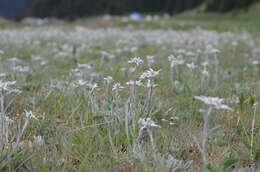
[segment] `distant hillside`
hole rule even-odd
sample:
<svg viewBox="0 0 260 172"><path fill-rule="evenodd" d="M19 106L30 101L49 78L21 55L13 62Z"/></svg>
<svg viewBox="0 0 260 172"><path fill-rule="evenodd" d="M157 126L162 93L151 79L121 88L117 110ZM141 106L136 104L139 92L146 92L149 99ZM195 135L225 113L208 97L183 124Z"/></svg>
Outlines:
<svg viewBox="0 0 260 172"><path fill-rule="evenodd" d="M9 17L16 17L20 14L22 9L24 9L26 5L29 0L0 0L0 16Z"/></svg>

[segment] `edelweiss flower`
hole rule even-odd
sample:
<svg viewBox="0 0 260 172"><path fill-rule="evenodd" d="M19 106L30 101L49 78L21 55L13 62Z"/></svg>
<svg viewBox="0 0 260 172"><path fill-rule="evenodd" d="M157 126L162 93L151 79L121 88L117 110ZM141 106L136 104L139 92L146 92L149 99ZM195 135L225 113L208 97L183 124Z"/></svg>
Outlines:
<svg viewBox="0 0 260 172"><path fill-rule="evenodd" d="M86 84L87 88L91 90L91 92L95 90L97 87L98 89L98 84L96 83L88 83Z"/></svg>
<svg viewBox="0 0 260 172"><path fill-rule="evenodd" d="M26 109L25 111L25 115L27 119L38 119L33 115L32 111L29 111L29 113Z"/></svg>
<svg viewBox="0 0 260 172"><path fill-rule="evenodd" d="M212 48L208 50L209 54L219 54L220 52L220 50L213 48Z"/></svg>
<svg viewBox="0 0 260 172"><path fill-rule="evenodd" d="M203 75L207 77L209 77L209 73L205 68L202 72Z"/></svg>
<svg viewBox="0 0 260 172"><path fill-rule="evenodd" d="M17 94L21 93L21 91L17 89L12 88L9 86L13 86L16 82L17 81L13 81L9 82L11 81L4 82L0 80L0 90L7 91L5 92L12 93L17 93Z"/></svg>
<svg viewBox="0 0 260 172"><path fill-rule="evenodd" d="M184 64L185 61L181 58L180 57L176 58L175 56L171 55L168 57L169 62L171 63L171 67L173 67Z"/></svg>
<svg viewBox="0 0 260 172"><path fill-rule="evenodd" d="M155 71L151 68L150 69L142 74L141 73L140 79L150 79L155 77L158 76L161 70Z"/></svg>
<svg viewBox="0 0 260 172"><path fill-rule="evenodd" d="M198 65L193 64L195 63L193 62L189 64L186 64L188 68L192 69L192 70L198 67L196 66Z"/></svg>
<svg viewBox="0 0 260 172"><path fill-rule="evenodd" d="M223 103L225 99L220 98L216 97L212 97L200 96L195 96L194 98L201 101L206 104L212 106L216 109L222 110L226 110L233 111L233 109L228 106L224 104Z"/></svg>
<svg viewBox="0 0 260 172"><path fill-rule="evenodd" d="M127 82L126 85L132 86L136 85L134 86L142 86L143 84L140 80L136 81L131 80Z"/></svg>
<svg viewBox="0 0 260 172"><path fill-rule="evenodd" d="M258 62L260 61L255 60L251 61L251 64L254 65L258 65L260 63Z"/></svg>
<svg viewBox="0 0 260 172"><path fill-rule="evenodd" d="M79 86L83 86L87 84L89 82L82 80L78 80L76 84Z"/></svg>
<svg viewBox="0 0 260 172"><path fill-rule="evenodd" d="M92 67L88 64L78 64L78 68L91 69Z"/></svg>
<svg viewBox="0 0 260 172"><path fill-rule="evenodd" d="M205 67L208 66L209 66L209 62L207 60L203 62L200 64Z"/></svg>
<svg viewBox="0 0 260 172"><path fill-rule="evenodd" d="M23 73L21 72L27 72L31 69L27 66L16 66L14 69L15 71Z"/></svg>
<svg viewBox="0 0 260 172"><path fill-rule="evenodd" d="M127 62L130 64L135 64L137 66L141 65L143 62L143 60L139 57L135 57L131 59Z"/></svg>
<svg viewBox="0 0 260 172"><path fill-rule="evenodd" d="M110 76L108 76L104 78L104 80L107 84L111 84L109 83L113 82L113 78Z"/></svg>
<svg viewBox="0 0 260 172"><path fill-rule="evenodd" d="M156 128L160 128L160 126L156 124L153 120L150 119L152 118L141 118L138 122L142 127L140 128L150 128L155 127Z"/></svg>
<svg viewBox="0 0 260 172"><path fill-rule="evenodd" d="M123 85L122 87L120 83L117 83L113 85L112 91L119 91L124 88Z"/></svg>

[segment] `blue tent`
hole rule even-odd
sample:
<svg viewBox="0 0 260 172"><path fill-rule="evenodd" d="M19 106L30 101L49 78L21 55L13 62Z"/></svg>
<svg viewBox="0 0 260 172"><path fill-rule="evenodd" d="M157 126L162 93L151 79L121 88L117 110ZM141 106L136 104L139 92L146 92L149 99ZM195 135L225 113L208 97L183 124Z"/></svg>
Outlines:
<svg viewBox="0 0 260 172"><path fill-rule="evenodd" d="M30 0L0 0L0 16L7 17L16 17L26 5L26 3Z"/></svg>

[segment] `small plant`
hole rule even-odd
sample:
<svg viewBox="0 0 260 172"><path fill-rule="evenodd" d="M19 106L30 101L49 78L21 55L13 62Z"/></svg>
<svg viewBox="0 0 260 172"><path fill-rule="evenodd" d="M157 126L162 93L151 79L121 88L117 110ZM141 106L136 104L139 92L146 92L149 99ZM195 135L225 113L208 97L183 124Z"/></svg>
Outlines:
<svg viewBox="0 0 260 172"><path fill-rule="evenodd" d="M194 137L194 141L196 142L202 156L203 160L204 170L208 171L207 168L208 170L209 163L207 149L207 144L208 138L210 133L214 131L217 128L214 128L210 129L209 127L210 117L213 109L233 111L230 107L224 104L223 105L224 99L219 98L215 97L196 96L195 96L195 99L202 101L204 103L209 106L207 110L205 111L204 112L203 117L204 123L203 125L202 138L200 143L196 137Z"/></svg>

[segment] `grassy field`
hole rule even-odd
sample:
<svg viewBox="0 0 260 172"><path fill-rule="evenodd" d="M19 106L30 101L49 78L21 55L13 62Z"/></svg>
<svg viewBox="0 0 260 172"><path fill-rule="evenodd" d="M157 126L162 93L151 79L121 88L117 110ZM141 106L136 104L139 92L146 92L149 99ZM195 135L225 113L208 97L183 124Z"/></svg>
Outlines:
<svg viewBox="0 0 260 172"><path fill-rule="evenodd" d="M19 25L3 26L0 30L0 159L0 171L17 171L21 172L34 171L160 171L214 171L218 172L227 171L260 171L260 77L260 39L258 31L260 24L254 16L258 16L258 6L256 5L246 14L228 14L220 16L192 11L170 19L166 18L158 21L124 22L119 18L103 23L101 19L89 19L87 25L83 20L72 24L39 27Z"/></svg>

